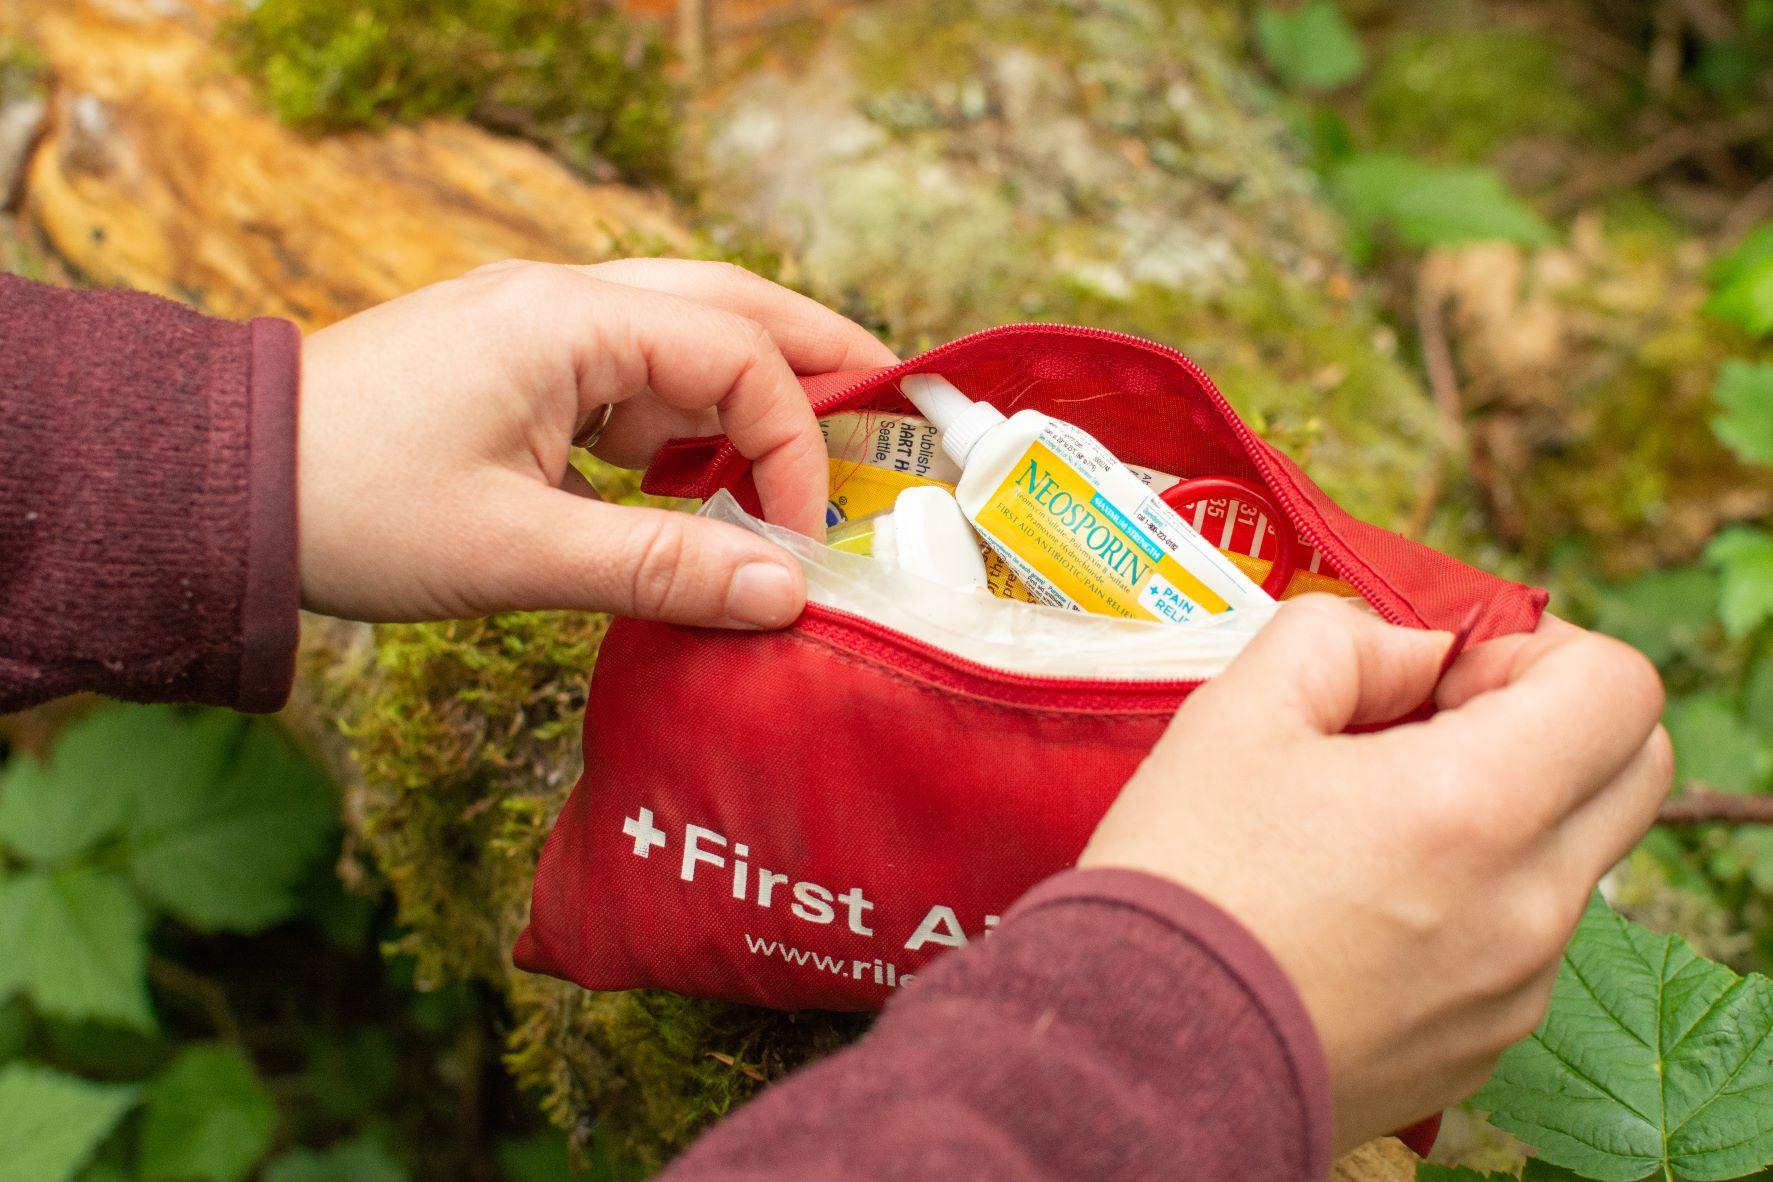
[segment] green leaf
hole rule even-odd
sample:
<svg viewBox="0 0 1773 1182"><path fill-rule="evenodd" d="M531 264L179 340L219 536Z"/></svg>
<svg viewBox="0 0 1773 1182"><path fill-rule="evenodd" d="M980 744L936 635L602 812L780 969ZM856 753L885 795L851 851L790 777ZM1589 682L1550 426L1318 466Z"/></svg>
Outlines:
<svg viewBox="0 0 1773 1182"><path fill-rule="evenodd" d="M1674 699L1667 708L1666 723L1675 748L1677 784L1731 793L1749 793L1761 790L1772 767L1767 747L1745 721L1739 709L1728 695L1713 690Z"/></svg>
<svg viewBox="0 0 1773 1182"><path fill-rule="evenodd" d="M1723 412L1710 420L1712 431L1719 441L1746 463L1773 464L1773 364L1758 363L1732 358L1722 363L1712 391L1712 399Z"/></svg>
<svg viewBox="0 0 1773 1182"><path fill-rule="evenodd" d="M276 1122L276 1110L249 1061L235 1048L217 1045L189 1047L148 1087L139 1159L143 1182L239 1182L270 1145Z"/></svg>
<svg viewBox="0 0 1773 1182"><path fill-rule="evenodd" d="M61 731L47 764L24 758L12 760L0 775L0 843L38 864L56 864L78 855L120 831L134 801L168 782L191 774L192 764L203 756L202 745L169 707L106 707Z"/></svg>
<svg viewBox="0 0 1773 1182"><path fill-rule="evenodd" d="M1753 631L1773 615L1773 534L1752 527L1738 526L1724 531L1707 546L1706 557L1721 573L1721 588L1719 613L1727 635L1737 639Z"/></svg>
<svg viewBox="0 0 1773 1182"><path fill-rule="evenodd" d="M1525 1163L1519 1182L1591 1182L1581 1175L1560 1166L1556 1166L1541 1159L1531 1158Z"/></svg>
<svg viewBox="0 0 1773 1182"><path fill-rule="evenodd" d="M50 872L32 871L0 879L0 999L23 992L42 1013L76 1019L99 1019L143 1031L155 1028L146 987L147 915L126 884L108 872L86 867L73 867Z"/></svg>
<svg viewBox="0 0 1773 1182"><path fill-rule="evenodd" d="M1759 272L1764 268L1773 264L1773 221L1756 228L1746 235L1736 247L1715 259L1707 269L1707 277L1715 288L1721 289Z"/></svg>
<svg viewBox="0 0 1773 1182"><path fill-rule="evenodd" d="M1517 1182L1513 1174L1482 1172L1468 1167L1443 1165L1424 1161L1417 1164L1416 1182Z"/></svg>
<svg viewBox="0 0 1773 1182"><path fill-rule="evenodd" d="M1751 667L1745 679L1743 694L1743 713L1747 725L1766 742L1773 745L1773 649L1768 649Z"/></svg>
<svg viewBox="0 0 1773 1182"><path fill-rule="evenodd" d="M75 1177L75 1182L136 1182L129 1173L120 1166L106 1161L98 1161L89 1165Z"/></svg>
<svg viewBox="0 0 1773 1182"><path fill-rule="evenodd" d="M30 1038L30 1021L28 1012L20 1000L16 998L0 1003L0 1067L24 1054Z"/></svg>
<svg viewBox="0 0 1773 1182"><path fill-rule="evenodd" d="M1596 628L1637 648L1658 665L1663 665L1679 653L1701 650L1714 626L1718 593L1717 576L1704 566L1696 565L1664 571L1652 571L1629 582L1602 588L1595 624Z"/></svg>
<svg viewBox="0 0 1773 1182"><path fill-rule="evenodd" d="M187 923L204 930L256 931L291 916L299 907L294 889L305 870L325 849L337 812L333 797L314 765L299 757L273 728L214 713L189 726L206 751L218 752L221 759L194 767L191 775L171 778L137 800L125 833L127 867L134 882L145 895Z"/></svg>
<svg viewBox="0 0 1773 1182"><path fill-rule="evenodd" d="M1773 829L1765 826L1741 826L1730 833L1726 848L1730 849L1752 886L1762 894L1773 894Z"/></svg>
<svg viewBox="0 0 1773 1182"><path fill-rule="evenodd" d="M1704 306L1705 312L1717 318L1736 325L1753 336L1760 337L1773 333L1773 260L1715 290Z"/></svg>
<svg viewBox="0 0 1773 1182"><path fill-rule="evenodd" d="M1428 247L1478 241L1507 241L1530 245L1543 244L1554 237L1550 226L1513 194L1491 169L1469 166L1443 166L1389 153L1356 155L1335 168L1332 177L1333 188L1352 221L1365 228L1390 228L1406 246Z"/></svg>
<svg viewBox="0 0 1773 1182"><path fill-rule="evenodd" d="M64 1182L72 1177L135 1102L138 1090L131 1086L98 1084L29 1064L15 1064L0 1071L0 1182Z"/></svg>
<svg viewBox="0 0 1773 1182"><path fill-rule="evenodd" d="M408 1175L403 1167L384 1150L371 1141L362 1139L338 1145L325 1151L297 1148L280 1157L264 1171L263 1182L407 1182Z"/></svg>
<svg viewBox="0 0 1773 1182"><path fill-rule="evenodd" d="M646 1167L622 1156L604 1132L595 1131L581 1170L571 1164L566 1135L556 1130L547 1130L529 1137L504 1141L498 1148L497 1159L505 1182L637 1182L647 1176Z"/></svg>
<svg viewBox="0 0 1773 1182"><path fill-rule="evenodd" d="M1495 1124L1537 1148L1539 1157L1599 1182L1635 1182L1655 1170L1699 1182L1739 1178L1773 1160L1773 984L1759 975L1741 977L1700 957L1676 937L1657 934L1619 918L1596 894L1563 958L1549 1014L1534 1035L1506 1051L1495 1074L1474 1099Z"/></svg>
<svg viewBox="0 0 1773 1182"><path fill-rule="evenodd" d="M1357 78L1366 63L1361 44L1332 0L1314 0L1292 11L1264 8L1256 15L1256 39L1263 61L1287 84L1305 90L1332 90Z"/></svg>

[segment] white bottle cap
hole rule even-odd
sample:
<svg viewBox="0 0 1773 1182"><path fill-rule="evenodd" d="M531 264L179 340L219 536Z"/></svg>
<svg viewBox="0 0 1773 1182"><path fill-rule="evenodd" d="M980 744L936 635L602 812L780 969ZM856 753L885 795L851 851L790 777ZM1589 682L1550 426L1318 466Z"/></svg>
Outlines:
<svg viewBox="0 0 1773 1182"><path fill-rule="evenodd" d="M909 573L958 590L984 589L987 585L987 574L978 540L956 500L946 490L933 486L915 486L900 493L891 512L876 521L873 549L874 557Z"/></svg>
<svg viewBox="0 0 1773 1182"><path fill-rule="evenodd" d="M963 468L974 446L991 429L1006 421L1006 416L988 403L973 401L946 379L936 374L916 374L901 380L902 392L940 432L943 449L952 460Z"/></svg>

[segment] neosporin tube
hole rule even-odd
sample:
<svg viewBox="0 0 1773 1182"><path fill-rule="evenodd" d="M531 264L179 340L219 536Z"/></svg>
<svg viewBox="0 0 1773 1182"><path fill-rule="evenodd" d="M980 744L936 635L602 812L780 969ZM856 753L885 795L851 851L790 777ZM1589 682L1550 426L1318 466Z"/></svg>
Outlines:
<svg viewBox="0 0 1773 1182"><path fill-rule="evenodd" d="M975 403L940 376L923 374L904 379L903 392L940 431L943 448L963 471L955 496L980 535L1042 602L1075 610L1182 624L1272 600L1087 432L1037 411L1024 410L1009 418L987 403Z"/></svg>

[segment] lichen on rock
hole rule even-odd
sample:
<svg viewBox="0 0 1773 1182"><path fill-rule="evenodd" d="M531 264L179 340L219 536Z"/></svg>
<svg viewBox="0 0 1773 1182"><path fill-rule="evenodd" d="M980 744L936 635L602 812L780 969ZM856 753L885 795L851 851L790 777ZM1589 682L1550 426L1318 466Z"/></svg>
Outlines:
<svg viewBox="0 0 1773 1182"><path fill-rule="evenodd" d="M1427 401L1354 283L1342 250L1343 226L1327 206L1276 98L1237 61L1238 19L1213 5L1152 0L910 0L854 11L791 64L741 77L706 104L704 206L737 237L766 240L792 260L801 285L881 328L908 351L976 329L1020 319L1071 320L1148 335L1196 356L1244 413L1301 457L1354 512L1395 524L1444 458Z"/></svg>

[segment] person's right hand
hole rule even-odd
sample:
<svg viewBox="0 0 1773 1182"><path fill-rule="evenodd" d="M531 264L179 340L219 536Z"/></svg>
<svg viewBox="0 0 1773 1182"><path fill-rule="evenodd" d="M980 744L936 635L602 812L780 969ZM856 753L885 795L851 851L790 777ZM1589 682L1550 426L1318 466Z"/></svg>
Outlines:
<svg viewBox="0 0 1773 1182"><path fill-rule="evenodd" d="M1250 929L1290 975L1317 1027L1332 1075L1340 1149L1398 1128L1465 1097L1487 1077L1502 1049L1532 1032L1547 1008L1559 958L1597 881L1645 833L1670 785L1673 751L1658 721L1664 700L1656 672L1641 655L1617 642L1548 617L1537 632L1474 646L1435 687L1449 634L1392 627L1326 596L1290 602L1229 669L1193 695L1098 828L1079 865L1130 867L1170 877L1218 904ZM1345 736L1346 727L1402 717L1433 694L1441 711L1431 719L1375 733Z"/></svg>

